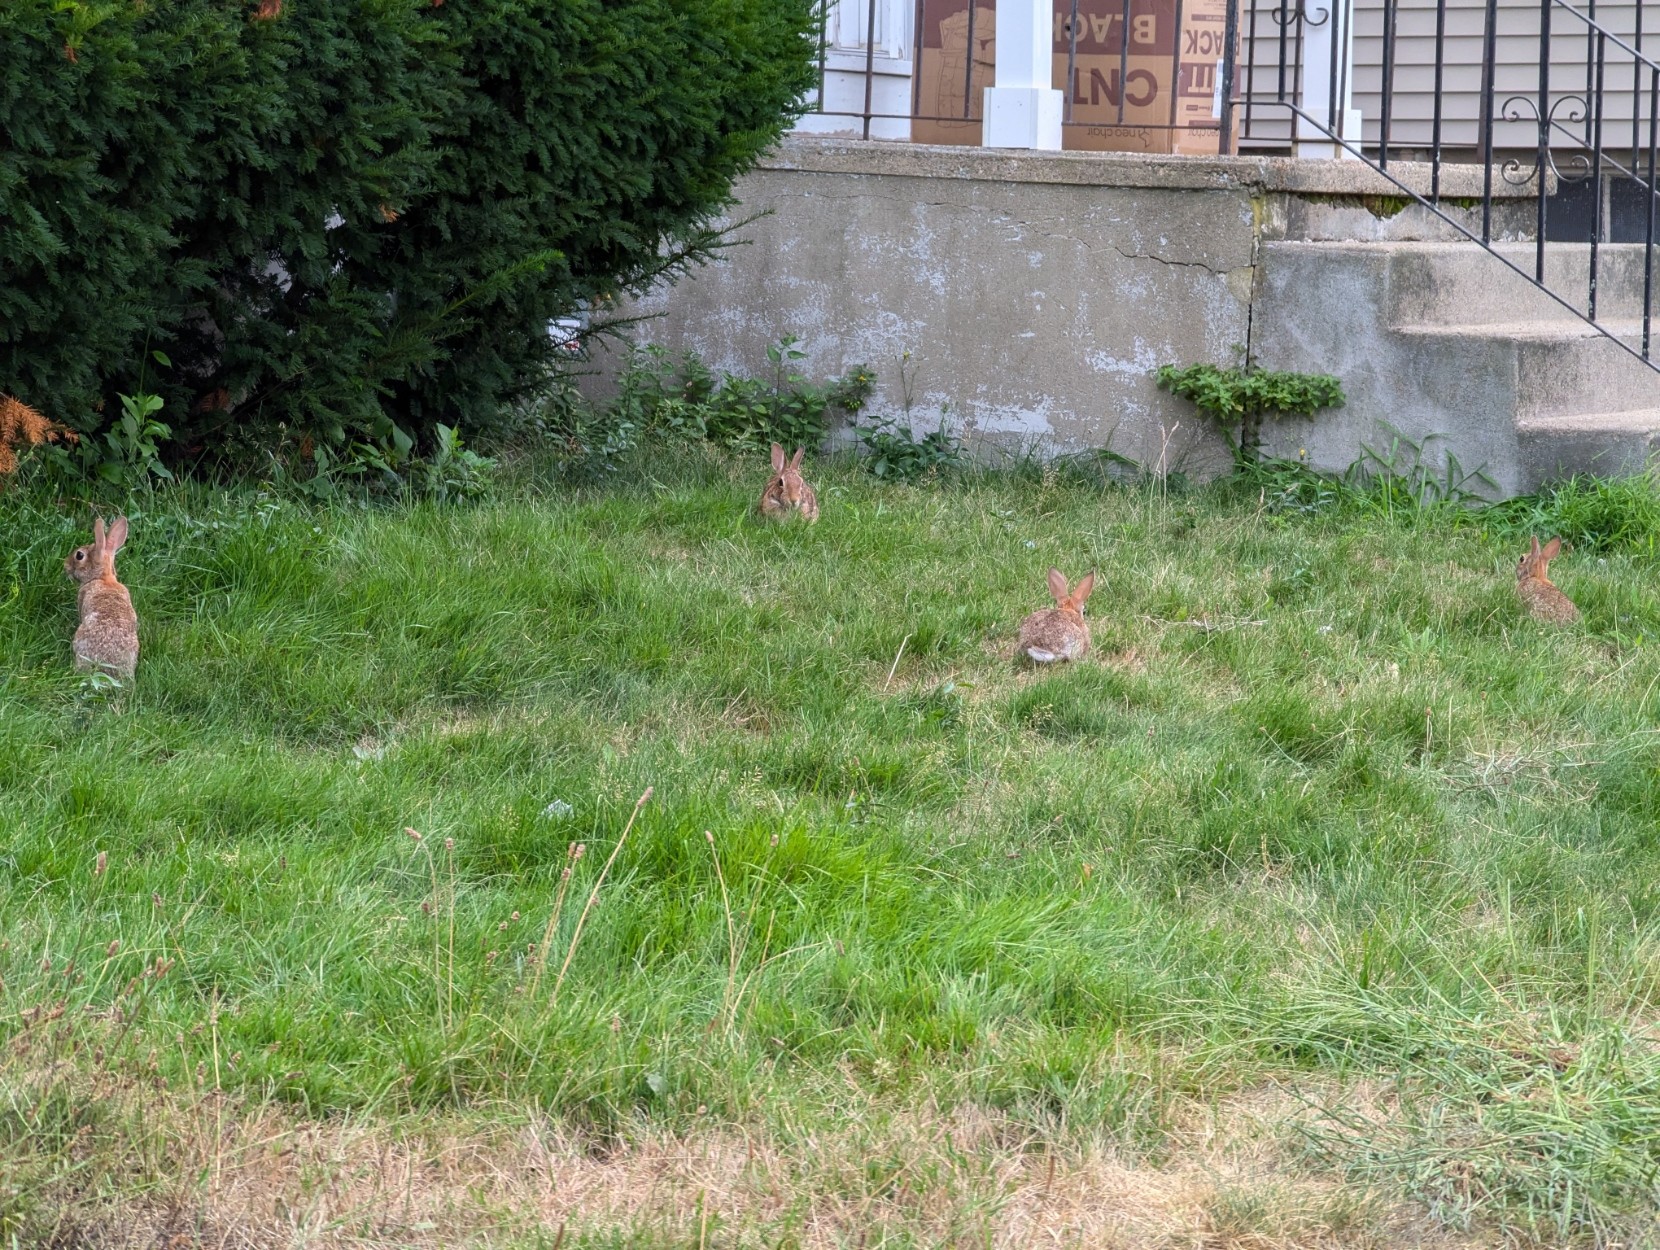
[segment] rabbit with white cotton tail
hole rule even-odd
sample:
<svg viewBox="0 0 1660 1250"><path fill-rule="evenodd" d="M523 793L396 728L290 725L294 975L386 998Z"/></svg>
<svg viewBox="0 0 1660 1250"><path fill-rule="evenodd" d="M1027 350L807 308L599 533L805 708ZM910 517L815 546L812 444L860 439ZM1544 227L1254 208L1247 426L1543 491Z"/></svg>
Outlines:
<svg viewBox="0 0 1660 1250"><path fill-rule="evenodd" d="M1093 571L1082 578L1075 588L1069 589L1067 579L1059 570L1051 568L1048 574L1048 586L1057 606L1032 613L1021 622L1016 655L1037 664L1046 664L1080 659L1090 646L1090 632L1083 615L1084 604L1093 589L1095 575Z"/></svg>

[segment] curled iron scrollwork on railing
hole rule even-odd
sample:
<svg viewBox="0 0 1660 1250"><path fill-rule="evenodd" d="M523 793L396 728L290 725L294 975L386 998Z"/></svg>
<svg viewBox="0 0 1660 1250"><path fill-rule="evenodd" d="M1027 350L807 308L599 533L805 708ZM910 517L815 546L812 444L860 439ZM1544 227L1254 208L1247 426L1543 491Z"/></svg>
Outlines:
<svg viewBox="0 0 1660 1250"><path fill-rule="evenodd" d="M1274 23L1283 27L1299 23L1312 28L1317 28L1326 24L1331 19L1331 12L1329 8L1312 9L1304 0L1299 0L1295 6L1285 5L1269 10L1268 15Z"/></svg>
<svg viewBox="0 0 1660 1250"><path fill-rule="evenodd" d="M1567 125L1584 122L1590 107L1583 96L1570 94L1555 99L1541 120L1536 100L1527 96L1513 96L1505 100L1500 111L1504 120L1511 123L1532 122L1539 125L1543 136L1554 129L1568 135ZM1593 172L1591 159L1582 153L1574 153L1560 161L1548 142L1542 145L1544 164L1560 182L1578 182L1590 177ZM1536 153L1532 162L1524 166L1520 158L1510 158L1501 167L1501 177L1511 185L1527 185L1540 172L1541 158ZM1565 108L1566 112L1560 119L1557 114Z"/></svg>
<svg viewBox="0 0 1660 1250"><path fill-rule="evenodd" d="M1458 237L1466 239L1631 357L1660 373L1660 213L1660 58L1644 51L1641 23L1632 34L1576 0L1545 0L1533 57L1526 55L1530 32L1515 30L1515 8L1529 9L1528 0L1415 0L1419 17L1427 4L1434 19L1433 41L1423 29L1399 30L1402 0L1383 0L1382 22L1365 26L1365 48L1350 48L1355 14L1330 0L1226 0L1240 18L1240 75L1223 77L1238 97L1223 100L1223 119L1236 101L1244 111L1235 150L1352 157L1362 162ZM1647 240L1641 252L1641 335L1629 333L1632 258L1620 251L1620 325L1599 319L1599 294L1607 300L1605 241ZM1351 94L1365 95L1378 112L1365 137L1342 138ZM1590 241L1571 267L1550 264L1551 249ZM1551 202L1559 191L1598 189L1590 204ZM1428 166L1427 193L1415 183L1419 159ZM1479 200L1457 189L1479 179ZM1635 203L1613 194L1612 187L1635 192ZM1532 255L1524 261L1515 245L1526 240ZM1447 159L1455 150L1476 161ZM1427 88L1431 107L1418 108ZM1536 74L1536 92L1523 86Z"/></svg>

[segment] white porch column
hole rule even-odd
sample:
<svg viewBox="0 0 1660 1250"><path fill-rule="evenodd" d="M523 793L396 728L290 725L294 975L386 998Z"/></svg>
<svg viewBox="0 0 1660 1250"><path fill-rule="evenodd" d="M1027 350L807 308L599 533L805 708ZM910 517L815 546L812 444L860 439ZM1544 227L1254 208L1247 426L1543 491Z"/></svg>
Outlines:
<svg viewBox="0 0 1660 1250"><path fill-rule="evenodd" d="M1328 130L1358 148L1362 138L1361 115L1352 105L1354 66L1353 39L1353 0L1304 0L1301 33L1303 74L1300 101L1303 111L1319 121ZM1304 117L1297 118L1295 156L1316 159L1357 159ZM1309 18L1327 12L1327 21L1311 26Z"/></svg>
<svg viewBox="0 0 1660 1250"><path fill-rule="evenodd" d="M985 89L983 145L990 147L1060 150L1062 146L1063 94L1052 86L1053 0L998 0L995 37L995 86Z"/></svg>

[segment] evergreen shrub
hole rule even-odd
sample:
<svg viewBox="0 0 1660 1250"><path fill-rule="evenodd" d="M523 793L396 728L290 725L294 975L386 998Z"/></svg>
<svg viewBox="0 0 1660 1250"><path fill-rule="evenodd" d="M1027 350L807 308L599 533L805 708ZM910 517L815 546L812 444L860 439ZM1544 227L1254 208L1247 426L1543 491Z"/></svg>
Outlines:
<svg viewBox="0 0 1660 1250"><path fill-rule="evenodd" d="M703 258L716 241L707 224L730 200L730 186L786 128L814 75L814 0L7 0L0 10L0 388L84 434L118 417L118 395L147 388L163 397L173 460L235 461L274 451L299 459L358 446L433 445L439 424L485 432L553 363L547 323L582 301L633 289Z"/></svg>

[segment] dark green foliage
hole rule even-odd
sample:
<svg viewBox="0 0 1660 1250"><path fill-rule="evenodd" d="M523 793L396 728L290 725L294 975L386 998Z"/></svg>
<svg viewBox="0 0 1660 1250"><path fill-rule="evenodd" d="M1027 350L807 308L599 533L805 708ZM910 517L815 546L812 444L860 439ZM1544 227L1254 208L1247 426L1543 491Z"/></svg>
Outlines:
<svg viewBox="0 0 1660 1250"><path fill-rule="evenodd" d="M146 5L18 0L0 7L0 134L0 387L83 432L109 424L152 349L174 363L151 380L180 455L219 457L277 450L305 459L318 447L396 451L406 437L428 447L439 423L476 430L498 420L504 402L542 379L552 353L545 326L581 298L634 288L708 253L708 221L727 203L731 184L781 132L812 77L810 0L312 0L240 5L214 0L151 0Z"/></svg>
<svg viewBox="0 0 1660 1250"><path fill-rule="evenodd" d="M729 200L730 183L776 140L812 79L812 9L808 0L589 0L551 4L546 0L449 1L439 12L470 81L456 108L434 123L434 142L442 153L430 192L418 198L397 225L393 269L401 272L399 316L408 324L443 326L447 356L441 367L408 376L398 386L400 403L422 427L449 413L475 423L493 414L496 402L536 381L552 355L544 326L580 298L639 286L712 243L704 223ZM538 256L548 261L541 273L515 275L512 268Z"/></svg>
<svg viewBox="0 0 1660 1250"><path fill-rule="evenodd" d="M786 338L766 348L773 378L767 380L724 375L718 388L708 396L705 435L716 442L736 448L763 448L775 440L788 447L817 448L827 436L833 410L849 416L859 411L870 395L875 375L866 367L855 367L844 376L816 385L795 369L795 362L806 357L795 338Z"/></svg>
<svg viewBox="0 0 1660 1250"><path fill-rule="evenodd" d="M1340 381L1332 376L1268 370L1253 366L1223 368L1208 364L1197 364L1183 368L1170 365L1160 366L1155 375L1158 386L1193 402L1200 410L1226 428L1239 423L1239 452L1248 456L1256 444L1261 417L1265 414L1310 416L1322 408L1342 406L1346 401Z"/></svg>
<svg viewBox="0 0 1660 1250"><path fill-rule="evenodd" d="M918 439L910 427L891 421L879 421L860 431L859 438L868 453L863 464L874 476L888 480L914 481L933 471L957 468L962 462L961 444L947 429L942 416L939 427Z"/></svg>
<svg viewBox="0 0 1660 1250"><path fill-rule="evenodd" d="M637 445L646 435L704 441L734 449L764 452L774 440L788 448L819 448L828 434L833 412L851 416L862 410L874 386L875 374L863 365L819 384L809 380L794 365L805 356L796 339L788 337L766 347L770 378L714 373L691 351L675 356L655 344L635 348L618 376L617 390L611 402L596 412L575 392L556 391L542 403L537 420L545 431L557 435L576 463L604 463Z"/></svg>
<svg viewBox="0 0 1660 1250"><path fill-rule="evenodd" d="M14 271L0 300L0 383L72 426L89 431L115 417L117 391L135 391L147 346L164 348L175 366L154 378L176 436L221 438L263 414L329 433L349 421L367 430L379 416L373 387L390 370L387 315L391 276L356 272L381 247L379 204L403 202L437 164L425 118L452 103L458 59L442 54L440 35L411 0L316 0L261 21L251 9L202 0L72 6L27 0L0 11L0 37L10 72L0 120L15 141L0 163L0 254Z"/></svg>

